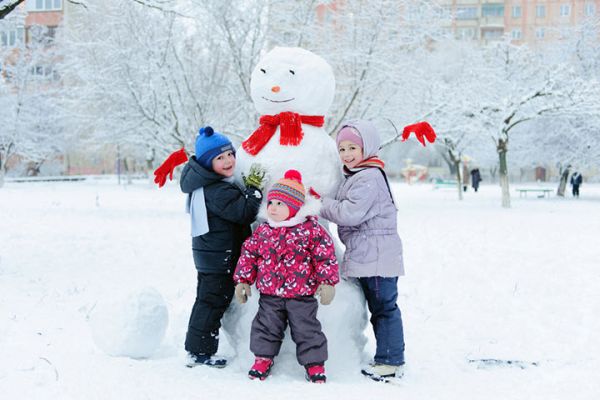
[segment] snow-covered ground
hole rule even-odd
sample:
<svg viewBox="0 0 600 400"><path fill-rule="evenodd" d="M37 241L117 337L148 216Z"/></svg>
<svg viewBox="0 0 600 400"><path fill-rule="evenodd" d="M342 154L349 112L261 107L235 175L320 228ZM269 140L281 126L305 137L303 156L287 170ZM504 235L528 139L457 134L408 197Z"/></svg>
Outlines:
<svg viewBox="0 0 600 400"><path fill-rule="evenodd" d="M319 399L596 399L600 397L600 288L600 185L582 185L582 198L520 199L513 194L513 208L501 209L499 187L483 186L479 193L468 192L460 203L453 189L432 190L430 185L393 184L400 211L398 228L404 243L407 275L399 282L407 348L406 376L398 386L374 383L362 377L358 371L328 369L329 382L323 386L305 383L301 368L277 371L265 382L250 381L245 374L249 366L234 359L226 370L184 367L183 339L195 291L195 272L191 257L188 218L183 212L185 200L174 182L159 191L142 182L122 187L111 181L90 181L70 183L8 183L0 192L0 398L5 399ZM167 302L170 322L162 346L149 360L109 357L94 345L89 321L97 304L147 286L155 287ZM483 365L481 359L513 360L521 364ZM220 353L231 354L232 346L223 339ZM374 349L373 336L368 330L368 352Z"/></svg>

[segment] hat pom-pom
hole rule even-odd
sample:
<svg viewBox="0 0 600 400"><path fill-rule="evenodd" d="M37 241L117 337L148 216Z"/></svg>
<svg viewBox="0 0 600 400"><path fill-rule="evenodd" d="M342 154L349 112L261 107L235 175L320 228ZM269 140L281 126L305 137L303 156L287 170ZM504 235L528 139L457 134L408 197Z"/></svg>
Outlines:
<svg viewBox="0 0 600 400"><path fill-rule="evenodd" d="M295 170L289 170L285 172L284 177L285 179L289 179L294 180L298 182L302 183L302 177L299 171Z"/></svg>
<svg viewBox="0 0 600 400"><path fill-rule="evenodd" d="M213 135L214 131L212 127L208 126L201 128L199 134L204 136L209 137Z"/></svg>

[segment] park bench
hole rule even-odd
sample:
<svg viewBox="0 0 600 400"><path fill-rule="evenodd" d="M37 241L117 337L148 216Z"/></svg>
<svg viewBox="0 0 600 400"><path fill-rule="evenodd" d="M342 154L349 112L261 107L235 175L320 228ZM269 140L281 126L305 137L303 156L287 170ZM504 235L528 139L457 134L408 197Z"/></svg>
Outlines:
<svg viewBox="0 0 600 400"><path fill-rule="evenodd" d="M436 179L432 179L433 187L435 189L453 187L451 188L456 188L457 186L457 182L456 180L452 180L439 178L434 178Z"/></svg>
<svg viewBox="0 0 600 400"><path fill-rule="evenodd" d="M534 193L542 193L537 196L539 198L547 197L550 198L550 194L553 190L554 189L542 188L525 188L521 189L516 189L517 192L519 192L519 197L527 197L527 194L531 192Z"/></svg>

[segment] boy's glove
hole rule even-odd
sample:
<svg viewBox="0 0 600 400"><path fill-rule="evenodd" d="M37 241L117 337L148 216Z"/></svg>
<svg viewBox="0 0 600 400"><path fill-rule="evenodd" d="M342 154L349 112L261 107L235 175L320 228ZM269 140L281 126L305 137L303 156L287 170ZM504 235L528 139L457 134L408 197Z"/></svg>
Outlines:
<svg viewBox="0 0 600 400"><path fill-rule="evenodd" d="M188 158L183 147L181 149L172 153L154 172L155 177L154 182L158 184L159 188L164 185L168 175L170 180L172 180L174 168L188 160Z"/></svg>
<svg viewBox="0 0 600 400"><path fill-rule="evenodd" d="M235 296L237 300L240 304L244 304L247 300L248 297L251 296L251 286L245 283L240 283L236 285L235 290Z"/></svg>
<svg viewBox="0 0 600 400"><path fill-rule="evenodd" d="M320 303L323 305L329 305L332 301L335 295L335 287L331 285L323 284L321 284L317 289L316 293L314 293L320 297Z"/></svg>
<svg viewBox="0 0 600 400"><path fill-rule="evenodd" d="M424 137L431 143L435 143L436 135L430 124L424 121L404 127L402 135L402 142L406 141L409 137L411 132L414 132L418 140L423 146L427 146L425 142Z"/></svg>
<svg viewBox="0 0 600 400"><path fill-rule="evenodd" d="M261 190L264 188L266 181L266 175L267 175L266 171L263 166L257 163L251 165L248 176L242 175L243 182L246 187L251 186L255 187Z"/></svg>

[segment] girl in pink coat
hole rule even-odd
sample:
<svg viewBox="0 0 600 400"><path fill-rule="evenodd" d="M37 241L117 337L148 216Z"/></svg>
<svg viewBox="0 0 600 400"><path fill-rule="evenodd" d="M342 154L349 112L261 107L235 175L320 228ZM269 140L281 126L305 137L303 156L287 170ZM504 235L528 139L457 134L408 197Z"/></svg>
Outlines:
<svg viewBox="0 0 600 400"><path fill-rule="evenodd" d="M236 299L243 304L251 293L250 285L255 282L260 295L258 311L252 323L250 348L257 358L249 373L250 378L264 380L269 374L275 357L279 352L286 327L289 322L292 339L296 345L298 362L306 368L306 380L317 383L326 382L324 363L327 359L327 341L316 315L318 306L315 294L320 295L321 304L326 305L332 301L335 291L333 286L339 282L338 266L332 239L314 216L304 216L298 213L305 201L305 192L299 171L289 170L268 192L267 221L260 225L249 239L244 243L234 276Z"/></svg>

